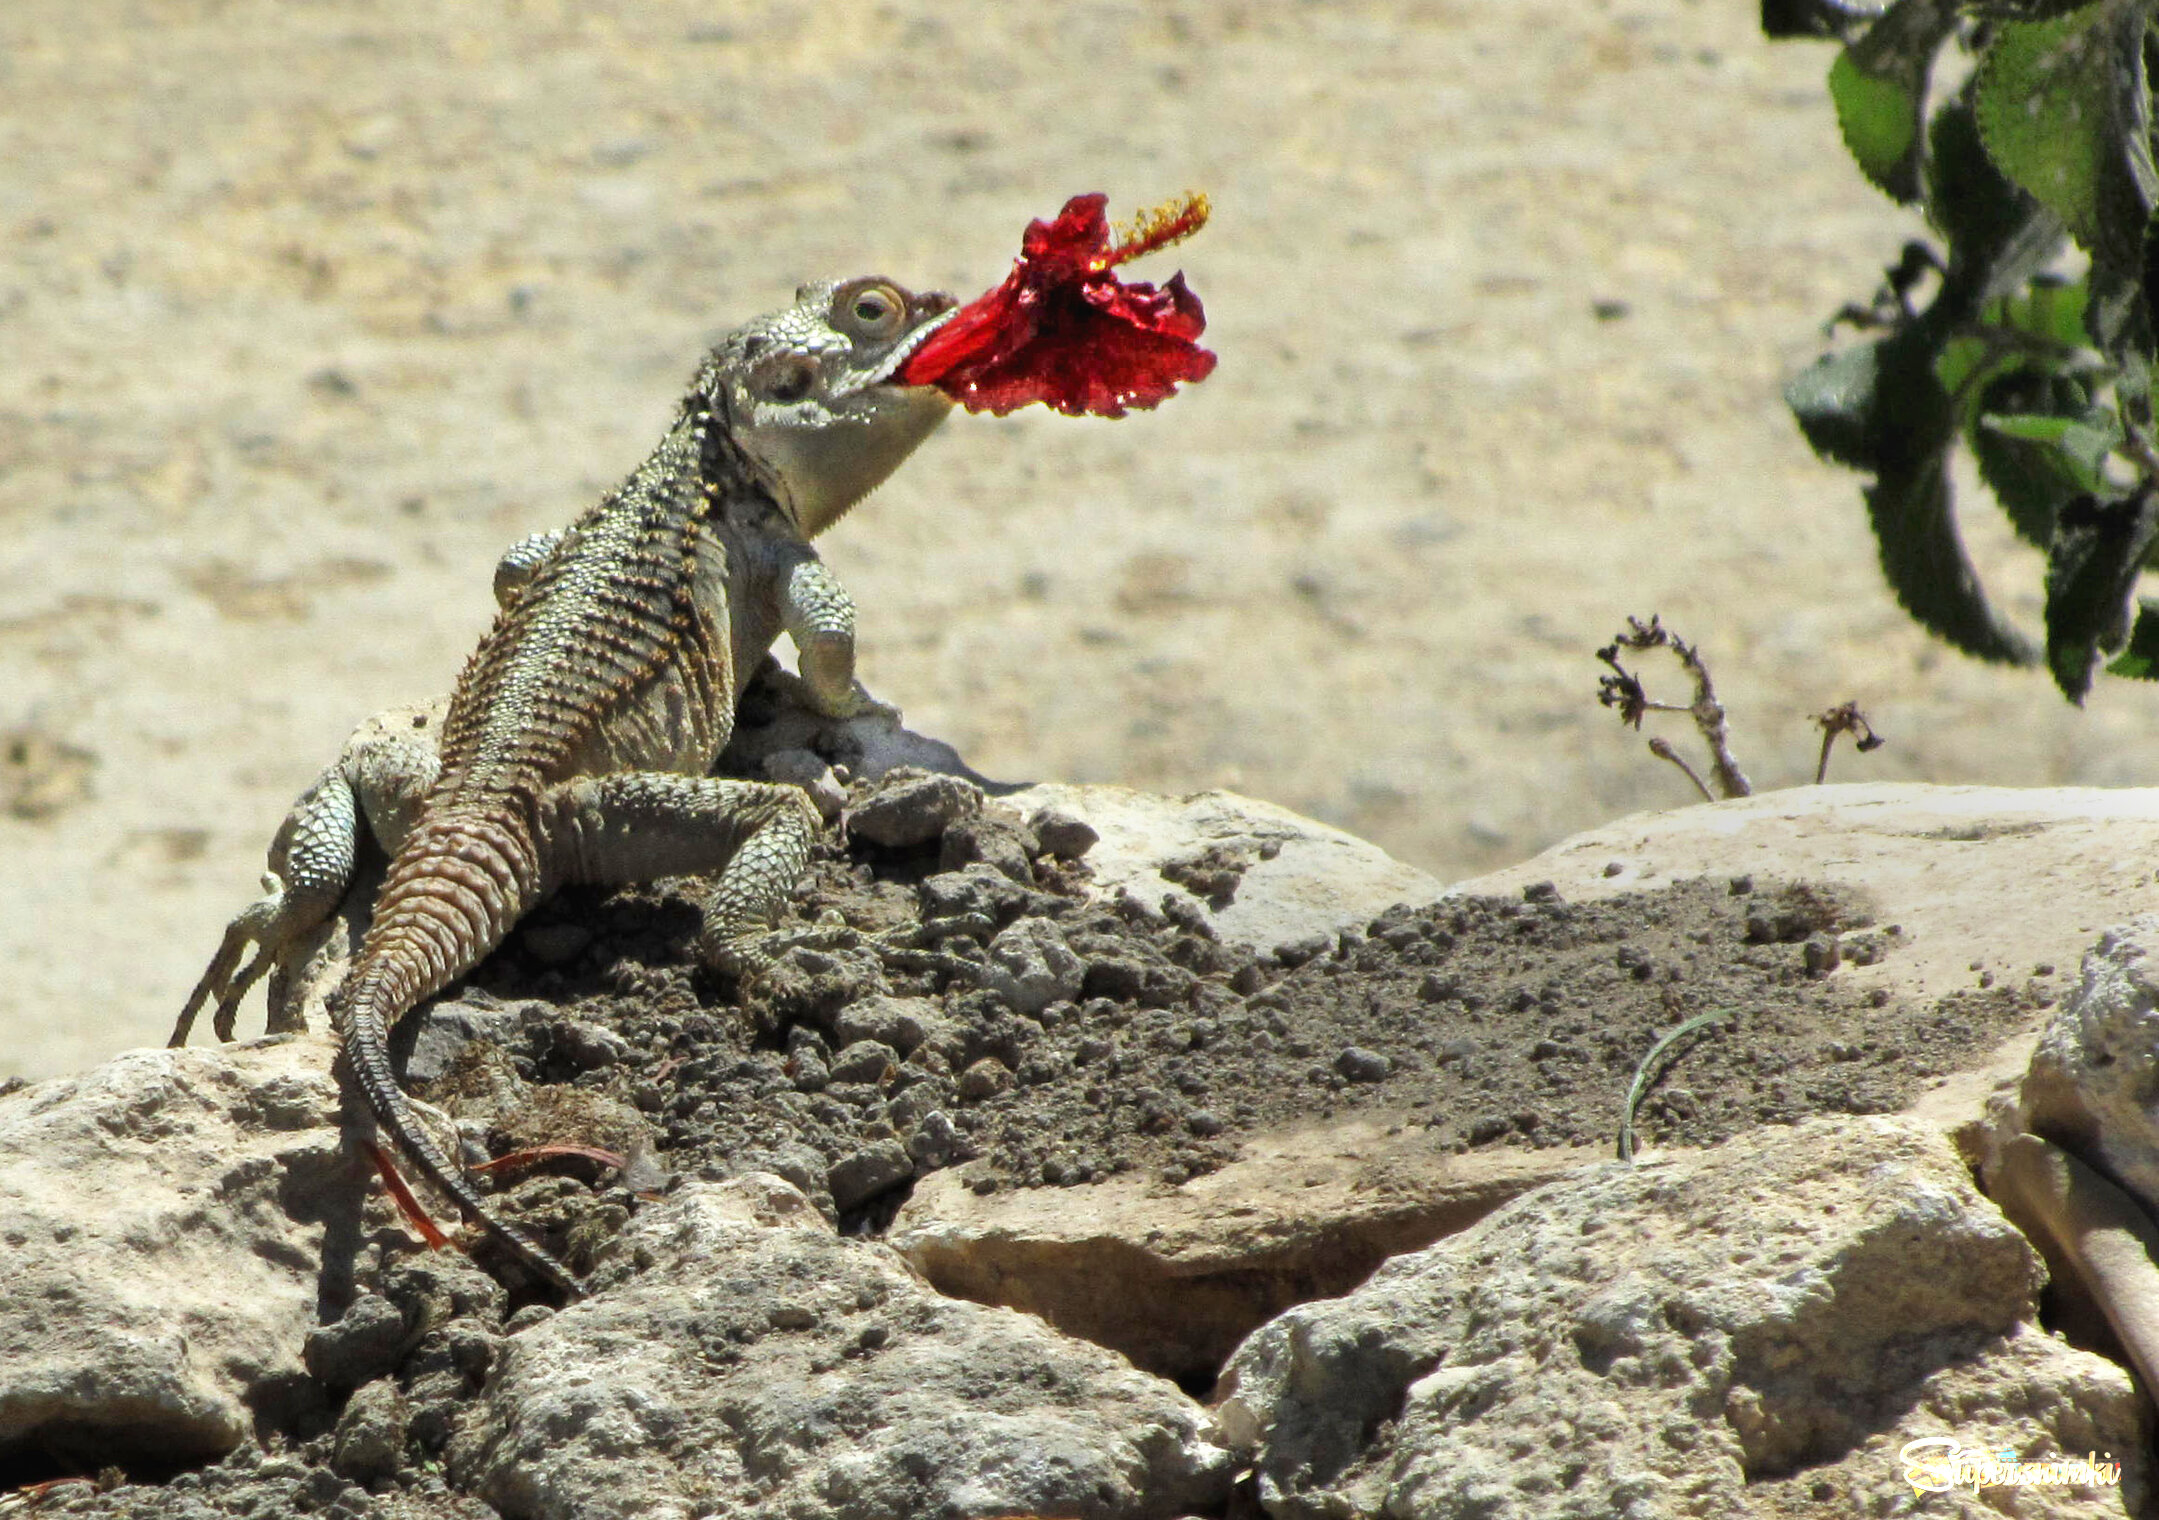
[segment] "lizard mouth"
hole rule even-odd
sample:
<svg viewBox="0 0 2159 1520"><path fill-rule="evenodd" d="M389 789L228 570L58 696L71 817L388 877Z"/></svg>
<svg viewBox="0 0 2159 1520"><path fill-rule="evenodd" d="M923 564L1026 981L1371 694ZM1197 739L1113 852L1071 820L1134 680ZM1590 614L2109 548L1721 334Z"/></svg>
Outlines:
<svg viewBox="0 0 2159 1520"><path fill-rule="evenodd" d="M873 385L889 385L910 389L926 388L896 378L897 373L929 338L953 319L961 304L948 293L933 291L914 297L917 305L934 313L899 340L869 383Z"/></svg>

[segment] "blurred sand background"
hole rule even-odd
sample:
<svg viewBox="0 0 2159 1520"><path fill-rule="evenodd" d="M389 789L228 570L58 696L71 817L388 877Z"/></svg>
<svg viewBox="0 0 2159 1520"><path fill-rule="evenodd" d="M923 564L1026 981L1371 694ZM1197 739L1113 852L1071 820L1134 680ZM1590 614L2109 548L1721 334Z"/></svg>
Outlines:
<svg viewBox="0 0 2159 1520"><path fill-rule="evenodd" d="M992 776L1240 789L1348 827L1448 878L1504 864L1625 810L1686 802L1685 784L1596 706L1593 652L1630 612L1657 612L1708 648L1758 784L1811 775L1810 711L1856 696L1892 742L1844 778L2124 784L2149 779L2159 698L2107 682L2078 714L2034 674L1985 669L1925 641L1881 589L1853 478L1811 460L1777 397L1840 302L1867 294L1913 224L1850 170L1821 89L1828 49L1764 41L1744 0L1378 4L509 3L13 0L0 10L0 822L0 1075L55 1073L164 1036L291 799L367 712L445 689L489 615L489 569L511 539L567 520L642 457L709 337L815 277L873 271L971 296L1002 276L1026 220L1094 188L1123 216L1192 186L1214 197L1214 224L1137 277L1183 268L1208 305L1217 376L1153 414L1116 422L958 417L824 546L859 603L867 683ZM1968 517L2006 601L2035 625L2038 573L1976 505Z"/></svg>

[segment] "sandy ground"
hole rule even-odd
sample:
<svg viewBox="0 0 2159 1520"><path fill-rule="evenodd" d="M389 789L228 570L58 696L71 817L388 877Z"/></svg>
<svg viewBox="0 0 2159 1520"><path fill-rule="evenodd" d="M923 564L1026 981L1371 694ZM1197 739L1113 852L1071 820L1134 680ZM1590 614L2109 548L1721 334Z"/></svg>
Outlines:
<svg viewBox="0 0 2159 1520"><path fill-rule="evenodd" d="M1867 291L1912 224L1847 168L1820 87L1827 51L1760 40L1752 4L752 4L113 3L12 0L0 14L0 763L16 809L0 817L0 1074L58 1072L163 1036L289 802L364 713L444 688L488 616L488 569L509 540L570 518L649 447L705 340L810 278L871 270L972 295L1001 275L1025 220L1093 188L1126 213L1190 186L1212 193L1215 223L1175 256L1208 303L1217 376L1155 414L1119 422L959 418L826 546L860 604L868 683L992 776L1243 789L1357 830L1445 877L1498 865L1624 810L1685 801L1684 785L1596 706L1593 651L1629 612L1658 611L1710 649L1758 782L1782 785L1811 771L1810 710L1857 696L1892 743L1844 776L2025 783L2143 781L2159 709L2149 688L2105 684L2078 714L2033 674L1984 669L1927 643L1881 590L1853 479L1811 460L1776 396L1838 303ZM1983 519L1987 566L2035 622L2037 572Z"/></svg>

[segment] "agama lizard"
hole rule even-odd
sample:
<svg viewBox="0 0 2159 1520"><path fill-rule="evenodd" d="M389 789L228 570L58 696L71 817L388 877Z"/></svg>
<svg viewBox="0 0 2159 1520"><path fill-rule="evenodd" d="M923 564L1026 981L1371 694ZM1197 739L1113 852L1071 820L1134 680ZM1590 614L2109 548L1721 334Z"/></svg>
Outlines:
<svg viewBox="0 0 2159 1520"><path fill-rule="evenodd" d="M564 882L622 883L714 871L699 949L710 962L741 967L807 863L818 820L807 795L793 786L712 778L707 773L732 732L737 694L782 630L792 637L812 703L840 718L873 706L854 679L853 605L809 544L897 466L951 409L945 393L893 377L956 304L943 293L916 295L880 277L803 288L793 307L742 326L708 354L668 435L627 481L566 529L521 543L497 571L498 616L459 676L433 744L421 715L363 726L334 765L299 799L271 847L267 895L238 914L175 1027L172 1044L183 1043L201 1006L216 999L215 1032L229 1040L239 998L344 898L364 830L391 856L366 936L329 1002L348 1079L411 1162L532 1270L573 1296L577 1280L525 1233L499 1219L421 1126L389 1063L388 1032L426 999L478 964L530 908Z"/></svg>

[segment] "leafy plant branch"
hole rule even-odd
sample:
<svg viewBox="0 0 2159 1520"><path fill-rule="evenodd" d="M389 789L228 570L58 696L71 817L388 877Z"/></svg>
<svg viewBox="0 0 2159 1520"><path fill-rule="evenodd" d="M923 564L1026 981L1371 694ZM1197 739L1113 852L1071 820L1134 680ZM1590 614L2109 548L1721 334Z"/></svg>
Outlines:
<svg viewBox="0 0 2159 1520"><path fill-rule="evenodd" d="M2159 602L2137 596L2141 570L2159 559L2159 437L2153 414L2154 294L2159 278L2151 66L2159 51L2159 0L1899 0L1877 7L1832 0L1762 0L1762 26L1771 37L1822 37L1842 44L1827 81L1843 138L1863 174L1888 195L1923 212L1936 242L1907 242L1870 305L1847 305L1836 317L1869 336L1827 354L1788 384L1786 398L1816 452L1872 477L1863 493L1887 582L1905 610L1931 631L1976 657L2016 664L2046 663L2064 694L2081 703L2101 661L2118 674L2159 678ZM2035 640L1993 606L1962 544L1950 482L1950 460L1963 448L2017 534L2045 554L2044 640ZM1962 81L1937 91L1937 74Z"/></svg>

